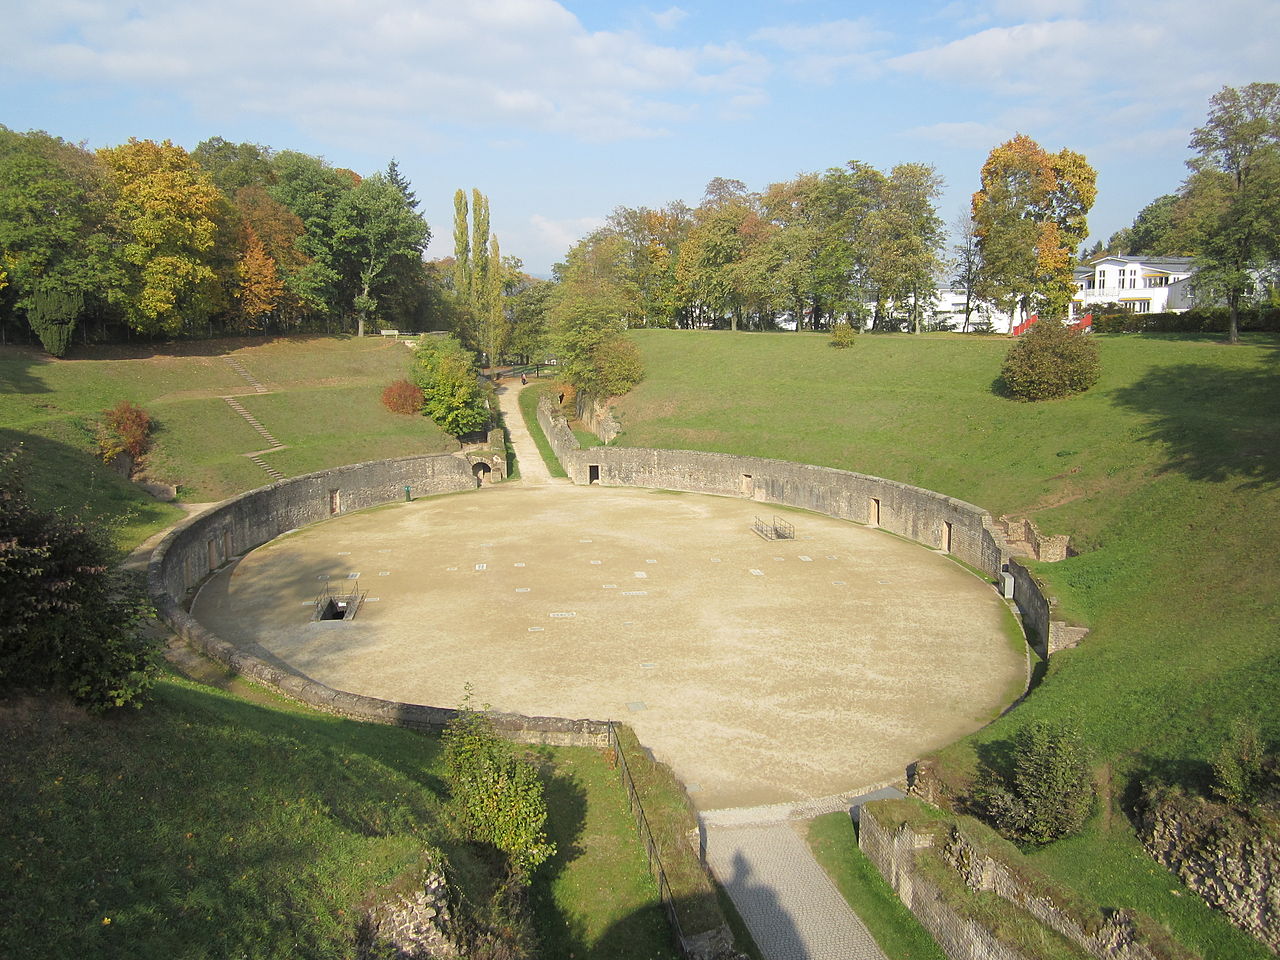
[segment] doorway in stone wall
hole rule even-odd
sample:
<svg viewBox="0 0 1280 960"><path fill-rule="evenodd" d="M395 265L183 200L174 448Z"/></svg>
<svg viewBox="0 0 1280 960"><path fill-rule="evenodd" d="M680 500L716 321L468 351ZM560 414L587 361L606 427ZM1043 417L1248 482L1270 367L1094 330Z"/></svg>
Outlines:
<svg viewBox="0 0 1280 960"><path fill-rule="evenodd" d="M952 553L953 527L951 522L943 522L942 537L942 542L941 549L945 552Z"/></svg>
<svg viewBox="0 0 1280 960"><path fill-rule="evenodd" d="M588 482L590 484L597 484L600 480L600 466L592 463L589 467Z"/></svg>
<svg viewBox="0 0 1280 960"><path fill-rule="evenodd" d="M881 522L881 501L877 498L869 498L868 507L868 524L874 526L879 526Z"/></svg>
<svg viewBox="0 0 1280 960"><path fill-rule="evenodd" d="M481 486L491 481L491 468L487 463L481 462L473 464L473 474L475 477L477 486Z"/></svg>

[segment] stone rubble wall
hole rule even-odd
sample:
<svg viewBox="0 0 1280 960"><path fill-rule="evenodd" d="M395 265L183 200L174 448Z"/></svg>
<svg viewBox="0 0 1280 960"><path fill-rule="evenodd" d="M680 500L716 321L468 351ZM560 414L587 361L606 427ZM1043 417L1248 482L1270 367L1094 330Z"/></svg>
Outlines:
<svg viewBox="0 0 1280 960"><path fill-rule="evenodd" d="M1231 922L1267 945L1273 952L1280 953L1280 841L1229 809L1193 797L1179 796L1152 803L1143 813L1139 826L1144 845L1155 859L1176 873L1186 885L1212 907L1223 912Z"/></svg>
<svg viewBox="0 0 1280 960"><path fill-rule="evenodd" d="M578 393L575 398L575 416L581 421L606 444L610 444L622 430L607 402L583 393Z"/></svg>
<svg viewBox="0 0 1280 960"><path fill-rule="evenodd" d="M918 834L907 824L891 830L876 819L874 803L863 807L859 819L859 846L906 905L930 933L950 960L1023 960L1023 954L974 921L962 916L946 902L936 883L922 873L916 862L916 851L936 845L932 834ZM973 892L989 891L1025 911L1098 960L1162 960L1159 956L1139 940L1131 916L1121 911L1112 914L1090 929L1053 902L1052 897L1032 888L996 858L980 853L955 827L939 853Z"/></svg>
<svg viewBox="0 0 1280 960"><path fill-rule="evenodd" d="M466 955L454 932L453 916L445 877L441 873L435 872L424 876L413 892L386 899L368 910L357 936L356 960L460 960Z"/></svg>
<svg viewBox="0 0 1280 960"><path fill-rule="evenodd" d="M1059 562L1069 555L1070 537L1066 535L1057 535L1051 536L1043 534L1031 519L1001 516L998 522L1008 540L1027 544L1034 559L1044 562Z"/></svg>

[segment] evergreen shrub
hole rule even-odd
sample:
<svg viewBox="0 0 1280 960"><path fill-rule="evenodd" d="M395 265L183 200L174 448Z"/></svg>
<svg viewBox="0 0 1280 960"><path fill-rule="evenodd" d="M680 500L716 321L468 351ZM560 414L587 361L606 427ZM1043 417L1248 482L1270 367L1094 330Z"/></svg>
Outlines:
<svg viewBox="0 0 1280 960"><path fill-rule="evenodd" d="M1070 724L1052 725L1043 721L1036 721L1019 730L1013 740L1011 770L1006 775L986 765L980 772L970 797L972 807L1003 835L1012 840L1039 845L1076 833L1083 825L1093 805L1093 788L1086 749L1079 731Z"/></svg>

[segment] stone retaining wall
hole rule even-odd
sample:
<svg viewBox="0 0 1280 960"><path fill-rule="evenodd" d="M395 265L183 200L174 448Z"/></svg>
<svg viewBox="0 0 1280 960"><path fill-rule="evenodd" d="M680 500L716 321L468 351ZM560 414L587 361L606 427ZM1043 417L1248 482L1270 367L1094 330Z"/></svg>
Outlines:
<svg viewBox="0 0 1280 960"><path fill-rule="evenodd" d="M1087 628L1070 626L1063 621L1053 619L1052 614L1057 603L1056 598L1046 593L1041 582L1020 561L1010 558L1007 563L1008 572L1014 577L1014 598L1019 608L1028 642L1042 659L1048 659L1053 653L1076 646L1089 632Z"/></svg>
<svg viewBox="0 0 1280 960"><path fill-rule="evenodd" d="M690 451L608 447L579 448L576 439L547 401L539 406L539 421L567 473L574 483L648 487L745 498L761 502L783 504L878 527L955 556L996 580L1005 558L1004 542L988 515L980 508L942 494L890 480L837 469L762 458Z"/></svg>
<svg viewBox="0 0 1280 960"><path fill-rule="evenodd" d="M376 505L405 500L407 487L413 497L475 489L476 481L466 458L447 455L402 458L351 465L274 483L232 499L179 525L156 547L148 568L148 591L159 615L191 646L236 671L301 702L333 714L437 733L457 714L453 709L391 701L340 691L250 655L218 637L189 614L183 605L191 591L220 566L288 531L327 518ZM608 724L600 721L493 714L494 727L511 739L523 742L608 748Z"/></svg>
<svg viewBox="0 0 1280 960"><path fill-rule="evenodd" d="M903 903L927 930L950 960L1026 960L1024 955L998 940L992 933L971 920L965 918L948 905L936 884L921 873L916 865L916 850L932 846L933 837L916 833L906 824L894 830L882 826L873 813L870 804L862 808L859 819L859 848L877 867Z"/></svg>
<svg viewBox="0 0 1280 960"><path fill-rule="evenodd" d="M915 832L908 823L893 829L879 823L874 803L862 807L859 819L859 846L951 960L1024 960L1024 954L948 904L937 884L920 870L916 862L917 851L935 846L935 835ZM1161 960L1161 955L1139 940L1132 916L1120 910L1088 928L1042 891L1032 888L998 859L981 853L954 827L939 854L973 892L991 892L1029 914L1098 960Z"/></svg>

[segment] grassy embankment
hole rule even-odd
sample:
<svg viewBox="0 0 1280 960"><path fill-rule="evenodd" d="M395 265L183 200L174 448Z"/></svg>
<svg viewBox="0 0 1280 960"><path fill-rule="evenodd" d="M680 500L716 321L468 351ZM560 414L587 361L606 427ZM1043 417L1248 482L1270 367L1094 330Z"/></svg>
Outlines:
<svg viewBox="0 0 1280 960"><path fill-rule="evenodd" d="M417 864L425 845L440 846L465 894L480 903L486 884L449 822L434 738L332 718L282 703L239 679L230 685L243 698L167 677L146 709L97 719L60 705L0 705L0 781L9 793L0 825L6 851L0 908L9 919L0 935L0 956L345 956L362 898ZM0 350L0 443L23 443L29 484L44 505L77 512L109 528L119 546L128 548L182 516L179 508L157 503L96 461L93 424L102 410L126 398L140 404L157 419L149 475L177 485L186 501L218 500L268 481L242 454L263 448L265 442L219 398L234 394L287 448L267 458L290 475L348 462L443 449L451 443L427 420L390 415L377 402L384 385L406 373L409 351L387 341L309 338L295 341L193 343L153 349L99 348L58 361L19 347ZM557 857L538 874L532 894L538 932L548 954L598 958L670 956L669 934L615 773L595 750L556 750L543 754ZM221 357L232 354L273 393L257 394Z"/></svg>
<svg viewBox="0 0 1280 960"><path fill-rule="evenodd" d="M286 448L263 457L288 477L345 463L449 449L453 443L429 419L392 415L378 402L384 386L407 373L410 353L399 343L373 338L302 338L295 340L219 340L140 347L75 347L67 359L56 360L35 349L10 347L0 350L0 446L24 443L30 489L44 505L62 507L101 520L122 547L132 546L182 516L179 508L154 501L96 460L95 430L102 411L125 399L137 403L154 417L151 455L147 459L148 478L178 486L182 501L212 502L270 482L270 478L243 454L262 450L269 444L220 398L232 394ZM236 358L270 393L259 394L225 361Z"/></svg>
<svg viewBox="0 0 1280 960"><path fill-rule="evenodd" d="M913 483L979 504L990 512L1032 516L1047 533L1070 533L1081 556L1035 567L1061 601L1060 614L1093 629L1079 649L1055 656L1044 681L1020 709L941 753L942 772L960 784L1028 719L1077 720L1095 755L1103 799L1083 835L1035 852L1031 862L1105 907L1135 906L1170 928L1180 940L1208 956L1263 956L1262 948L1227 925L1143 854L1124 815L1124 802L1151 775L1201 783L1233 717L1257 716L1267 737L1280 739L1280 609L1275 588L1280 572L1280 342L1258 336L1235 348L1207 336L1101 336L1102 380L1088 394L1062 401L1026 406L993 391L1008 340L957 336L862 336L850 351L832 350L823 336L638 331L647 379L615 406L625 432L615 443L759 455L846 468Z"/></svg>
<svg viewBox="0 0 1280 960"><path fill-rule="evenodd" d="M365 897L417 867L428 847L444 853L448 874L471 903L485 903L493 877L460 840L446 804L437 738L318 714L259 693L256 702L177 678L167 678L144 710L97 718L54 704L10 704L0 709L0 782L7 792L0 828L5 850L0 898L0 955L7 957L346 957ZM670 956L668 933L617 777L598 750L540 749L551 812L550 834L560 851L536 876L532 898L546 955L645 960Z"/></svg>

